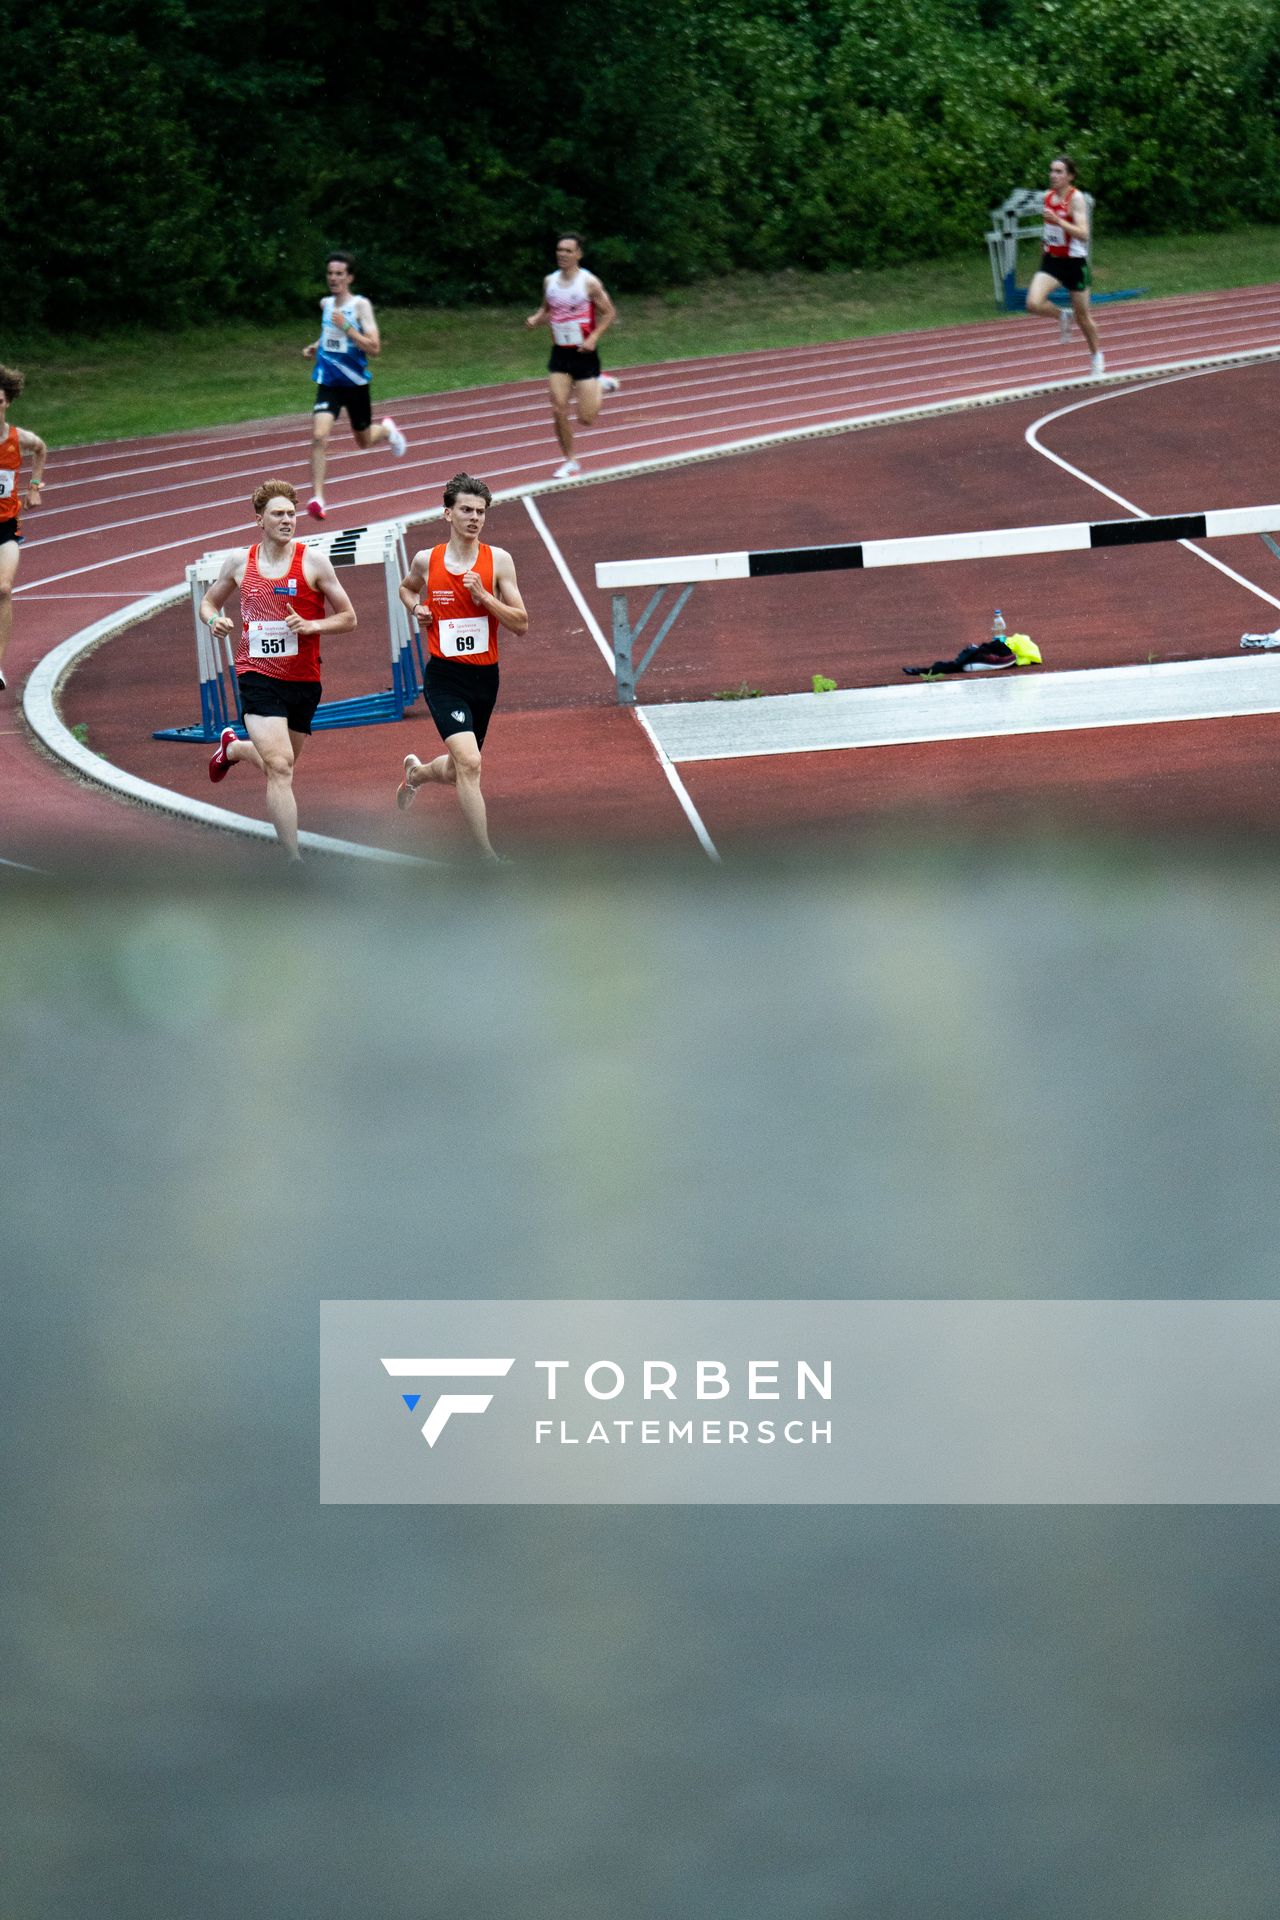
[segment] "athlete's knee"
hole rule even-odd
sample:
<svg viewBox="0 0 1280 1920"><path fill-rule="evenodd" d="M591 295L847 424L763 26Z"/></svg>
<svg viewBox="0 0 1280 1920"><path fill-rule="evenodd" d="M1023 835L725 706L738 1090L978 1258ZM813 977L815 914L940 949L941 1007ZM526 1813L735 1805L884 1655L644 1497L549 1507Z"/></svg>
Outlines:
<svg viewBox="0 0 1280 1920"><path fill-rule="evenodd" d="M268 778L281 779L291 779L295 762L293 750L289 745L279 746L259 747L258 751Z"/></svg>
<svg viewBox="0 0 1280 1920"><path fill-rule="evenodd" d="M477 748L468 747L452 750L452 766L456 782L466 784L479 784L481 770L481 755Z"/></svg>

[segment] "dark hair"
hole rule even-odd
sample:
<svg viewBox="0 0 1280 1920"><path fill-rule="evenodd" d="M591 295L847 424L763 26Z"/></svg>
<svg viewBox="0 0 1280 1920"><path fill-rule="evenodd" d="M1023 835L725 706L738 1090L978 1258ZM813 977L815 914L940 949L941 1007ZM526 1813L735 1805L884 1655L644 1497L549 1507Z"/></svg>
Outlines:
<svg viewBox="0 0 1280 1920"><path fill-rule="evenodd" d="M22 372L5 366L0 366L0 389L9 401L16 400L23 390L26 378Z"/></svg>
<svg viewBox="0 0 1280 1920"><path fill-rule="evenodd" d="M581 235L572 231L564 231L557 236L557 246L564 241L571 241L582 251L584 244Z"/></svg>
<svg viewBox="0 0 1280 1920"><path fill-rule="evenodd" d="M355 258L351 253L340 250L332 250L326 256L325 263L326 267L333 262L336 261L346 266L350 274L354 277L356 263Z"/></svg>
<svg viewBox="0 0 1280 1920"><path fill-rule="evenodd" d="M1070 178L1074 181L1077 176L1077 169L1073 160L1067 154L1058 154L1053 157L1055 161L1060 161L1066 168Z"/></svg>
<svg viewBox="0 0 1280 1920"><path fill-rule="evenodd" d="M443 494L443 504L448 509L452 509L459 495L465 493L474 494L482 499L487 510L492 501L491 491L487 485L464 471L456 474L447 482Z"/></svg>
<svg viewBox="0 0 1280 1920"><path fill-rule="evenodd" d="M274 479L267 479L256 488L252 497L252 504L256 514L261 515L270 500L277 497L286 497L296 508L297 502L297 493L292 484L286 481Z"/></svg>

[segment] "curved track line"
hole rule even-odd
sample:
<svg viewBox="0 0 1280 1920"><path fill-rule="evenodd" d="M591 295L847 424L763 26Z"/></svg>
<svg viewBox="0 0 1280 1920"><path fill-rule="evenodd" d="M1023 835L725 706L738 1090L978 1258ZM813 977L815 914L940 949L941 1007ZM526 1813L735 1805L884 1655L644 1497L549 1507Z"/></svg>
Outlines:
<svg viewBox="0 0 1280 1920"><path fill-rule="evenodd" d="M1048 460L1140 519L1150 519L1149 513L1042 444L1038 437L1039 430L1068 415L1116 397L1114 392L1096 395L1056 410L1029 425L1023 434L1025 442ZM1178 544L1274 608L1280 609L1280 600L1192 541L1182 540ZM1221 368L1207 368L1192 372L1185 372L1127 388L1128 393L1148 391L1192 378L1199 378Z"/></svg>
<svg viewBox="0 0 1280 1920"><path fill-rule="evenodd" d="M204 825L269 842L277 840L274 828L268 823L172 792L111 765L75 739L58 714L55 696L82 654L153 614L187 599L186 584L148 595L74 635L43 658L27 679L22 710L34 733L59 758L87 778L127 798ZM305 831L299 834L300 844L315 852L416 867L444 864Z"/></svg>

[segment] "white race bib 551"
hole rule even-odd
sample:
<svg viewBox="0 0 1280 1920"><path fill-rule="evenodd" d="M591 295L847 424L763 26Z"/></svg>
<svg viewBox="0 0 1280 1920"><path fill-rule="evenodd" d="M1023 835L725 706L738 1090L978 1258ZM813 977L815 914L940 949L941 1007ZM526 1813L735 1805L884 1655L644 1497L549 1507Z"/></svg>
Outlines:
<svg viewBox="0 0 1280 1920"><path fill-rule="evenodd" d="M297 656L298 651L298 635L283 621L251 621L248 625L248 650L251 658L272 659Z"/></svg>

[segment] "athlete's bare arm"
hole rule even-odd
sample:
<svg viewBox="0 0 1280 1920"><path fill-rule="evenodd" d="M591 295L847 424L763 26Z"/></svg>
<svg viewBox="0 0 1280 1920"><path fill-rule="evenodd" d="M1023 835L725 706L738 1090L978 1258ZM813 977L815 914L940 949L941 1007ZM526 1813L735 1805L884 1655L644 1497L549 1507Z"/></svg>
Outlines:
<svg viewBox="0 0 1280 1920"><path fill-rule="evenodd" d="M587 276L587 286L596 314L596 321L592 332L584 338L581 344L583 351L593 351L604 333L617 317L615 306L601 282L593 276Z"/></svg>
<svg viewBox="0 0 1280 1920"><path fill-rule="evenodd" d="M371 304L364 296L356 296L356 325L347 327L348 336L367 356L374 357L380 354L381 346L380 334Z"/></svg>
<svg viewBox="0 0 1280 1920"><path fill-rule="evenodd" d="M474 570L465 574L462 580L474 603L496 618L503 627L516 635L522 635L528 630L529 618L518 588L514 566L510 553L494 546L493 554L495 594L486 592Z"/></svg>
<svg viewBox="0 0 1280 1920"><path fill-rule="evenodd" d="M1070 204L1070 217L1062 217L1059 223L1067 234L1073 238L1088 241L1089 233L1088 205L1082 192L1077 190L1072 193Z"/></svg>
<svg viewBox="0 0 1280 1920"><path fill-rule="evenodd" d="M241 580L247 563L248 549L231 550L224 556L219 573L202 598L198 616L216 637L222 638L233 630L234 624L232 618L221 611Z"/></svg>
<svg viewBox="0 0 1280 1920"><path fill-rule="evenodd" d="M27 509L40 506L43 489L43 472L47 455L47 446L41 437L26 429L18 426L17 430L20 449L32 456L32 466L25 502Z"/></svg>
<svg viewBox="0 0 1280 1920"><path fill-rule="evenodd" d="M348 595L339 581L329 556L309 549L304 555L303 574L308 583L320 591L333 612L322 619L305 619L292 609L285 616L286 624L297 634L334 634L352 631L357 625L357 616Z"/></svg>
<svg viewBox="0 0 1280 1920"><path fill-rule="evenodd" d="M429 610L421 604L421 598L426 586L430 555L428 550L421 550L413 558L409 572L401 582L398 590L400 599L407 611L425 626L430 619Z"/></svg>

